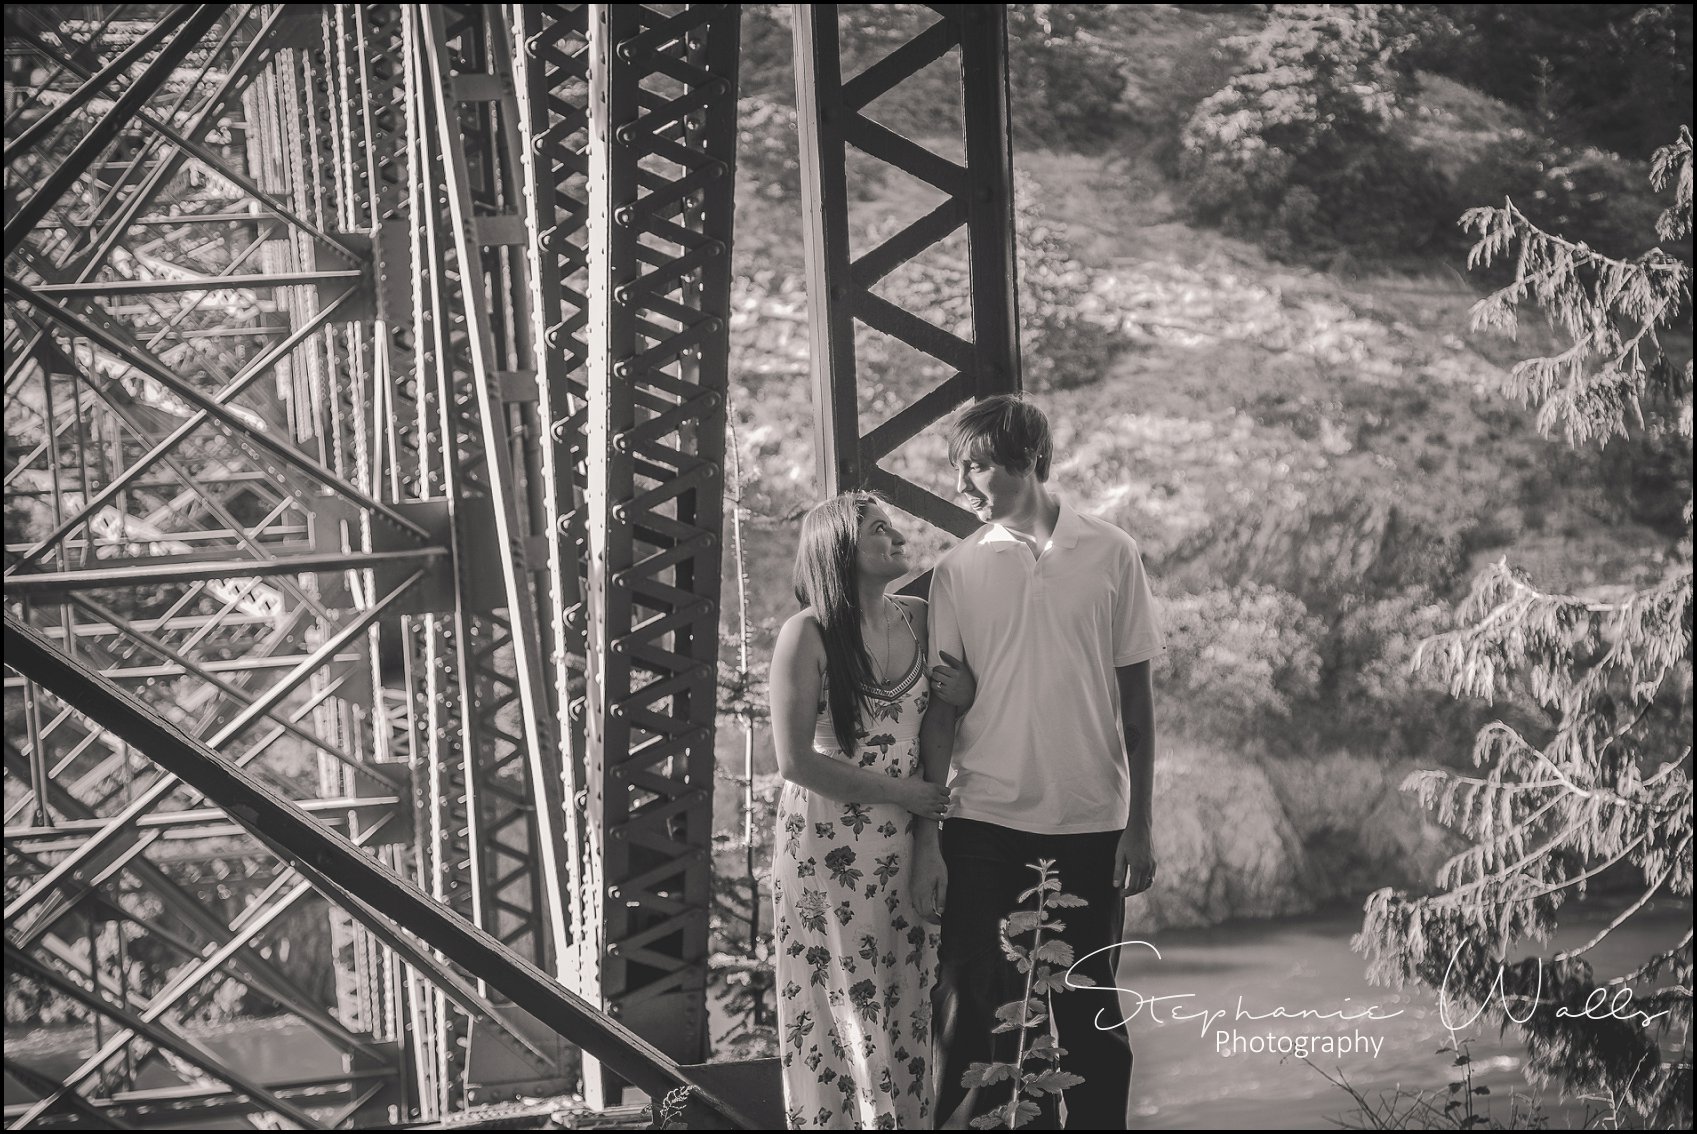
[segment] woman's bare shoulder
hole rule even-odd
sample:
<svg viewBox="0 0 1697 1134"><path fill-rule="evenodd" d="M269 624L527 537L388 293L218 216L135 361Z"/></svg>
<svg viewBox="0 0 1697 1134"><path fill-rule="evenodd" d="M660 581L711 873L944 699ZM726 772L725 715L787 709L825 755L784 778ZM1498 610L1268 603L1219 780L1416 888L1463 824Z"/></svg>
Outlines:
<svg viewBox="0 0 1697 1134"><path fill-rule="evenodd" d="M822 660L824 655L824 643L821 622L812 608L808 607L790 616L780 629L774 649L775 654L787 653L800 657L816 657Z"/></svg>

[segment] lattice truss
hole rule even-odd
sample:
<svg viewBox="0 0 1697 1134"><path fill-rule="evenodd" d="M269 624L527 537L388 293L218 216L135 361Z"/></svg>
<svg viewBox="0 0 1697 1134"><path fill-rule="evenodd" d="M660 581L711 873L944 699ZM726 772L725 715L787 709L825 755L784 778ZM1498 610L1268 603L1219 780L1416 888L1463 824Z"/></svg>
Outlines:
<svg viewBox="0 0 1697 1134"><path fill-rule="evenodd" d="M8 1049L4 1066L37 1100L7 1106L8 1123L150 1123L248 1115L309 1127L440 1117L472 1105L563 1090L577 1079L577 1043L590 1098L610 1102L617 1074L659 1094L707 1054L705 997L738 48L738 5L249 5L9 7L5 99L5 598L7 633L43 643L70 668L7 669L3 696L7 1022L49 1009L92 1036L63 1077ZM955 528L960 517L875 463L961 399L1016 386L1003 47L998 5L939 6L940 23L844 84L831 5L797 15L824 485L874 482L904 507ZM864 257L848 255L843 163L850 143L939 187L947 201ZM960 60L968 94L964 160L932 154L861 116L866 104L945 55ZM970 234L973 280L971 331L936 326L875 296L877 280L956 232ZM948 364L946 381L868 433L858 416L855 334L869 325ZM262 1014L311 1060L292 1070L256 1065L204 1024ZM202 757L315 820L286 850ZM114 686L137 699L138 714L112 710Z"/></svg>
<svg viewBox="0 0 1697 1134"><path fill-rule="evenodd" d="M807 256L820 485L825 495L861 486L877 489L909 513L962 536L978 525L962 508L882 464L938 418L968 400L1020 389L1013 238L1012 165L1008 119L1005 6L988 4L928 5L935 19L845 81L836 5L795 5L799 123L808 232ZM848 186L851 155L856 153L883 163L936 200L928 211L861 252L851 245ZM962 96L953 122L938 122L929 137L959 139L954 146L919 143L881 124L874 103L900 104L917 75L940 66L960 75ZM928 255L953 255L969 262L970 292L913 310L880 293L879 285ZM883 418L859 379L868 352L890 353L880 342L897 344L902 356L890 369L931 378L928 389L901 391L891 414Z"/></svg>

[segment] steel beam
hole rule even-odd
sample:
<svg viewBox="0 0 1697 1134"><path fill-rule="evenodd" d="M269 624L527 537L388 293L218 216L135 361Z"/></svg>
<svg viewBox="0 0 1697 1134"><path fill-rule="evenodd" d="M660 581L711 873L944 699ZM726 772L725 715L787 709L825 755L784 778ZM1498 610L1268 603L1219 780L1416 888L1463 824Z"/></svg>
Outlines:
<svg viewBox="0 0 1697 1134"><path fill-rule="evenodd" d="M671 15L638 5L591 5L589 24L590 144L587 547L589 596L585 909L579 971L587 993L684 1062L701 1061L707 1050L705 1009L724 445L740 7L693 4ZM585 1089L592 1102L611 1101L615 1083L586 1061Z"/></svg>
<svg viewBox="0 0 1697 1134"><path fill-rule="evenodd" d="M356 901L390 924L407 926L467 970L476 973L545 1024L585 1047L655 1098L679 1086L693 1086L704 1105L717 1117L739 1127L749 1123L737 1108L691 1081L676 1063L617 1022L575 996L485 932L446 911L422 891L392 874L346 839L327 830L234 764L156 716L148 707L58 652L42 637L7 614L3 625L6 663L83 709L94 721L118 735L246 824L251 833L333 899Z"/></svg>
<svg viewBox="0 0 1697 1134"><path fill-rule="evenodd" d="M1020 375L1013 229L1011 141L1008 114L1005 5L987 4L932 5L939 19L849 80L842 77L837 4L792 5L805 217L812 371L818 432L817 469L822 495L863 487L880 490L897 506L960 537L977 528L977 520L959 506L880 467L880 461L965 400L1019 391ZM964 165L895 134L867 117L863 110L953 51L958 62L963 94ZM875 294L873 284L964 227L969 241L973 337L968 341ZM846 165L850 145L945 193L946 199L926 215L857 258L850 253ZM876 329L941 362L951 375L870 430L862 431L856 328Z"/></svg>
<svg viewBox="0 0 1697 1134"><path fill-rule="evenodd" d="M228 5L199 5L184 21L180 32L166 44L115 102L110 112L102 116L28 199L22 202L4 225L4 244L9 249L22 243L24 235L40 223L94 160L119 134L198 42L227 11Z"/></svg>

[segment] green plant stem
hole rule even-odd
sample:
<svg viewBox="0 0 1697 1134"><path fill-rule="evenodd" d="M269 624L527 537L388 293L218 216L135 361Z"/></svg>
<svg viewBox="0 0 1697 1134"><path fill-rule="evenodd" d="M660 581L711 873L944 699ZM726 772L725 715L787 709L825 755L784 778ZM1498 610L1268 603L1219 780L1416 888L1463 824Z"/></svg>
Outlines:
<svg viewBox="0 0 1697 1134"><path fill-rule="evenodd" d="M1043 914L1046 891L1039 888L1037 896L1038 922L1033 931L1032 949L1024 993L1021 1004L1021 1025L1019 1030L1012 1084L1012 1095L1009 1105L1007 1129L1015 1129L1017 1118L1028 1025L1029 1006L1037 965L1036 953L1041 943Z"/></svg>

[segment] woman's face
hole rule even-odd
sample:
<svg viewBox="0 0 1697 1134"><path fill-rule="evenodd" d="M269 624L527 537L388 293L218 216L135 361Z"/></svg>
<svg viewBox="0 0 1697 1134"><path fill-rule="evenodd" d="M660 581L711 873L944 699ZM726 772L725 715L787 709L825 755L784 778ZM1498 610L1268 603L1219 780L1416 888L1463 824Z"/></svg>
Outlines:
<svg viewBox="0 0 1697 1134"><path fill-rule="evenodd" d="M862 577L876 579L894 579L906 574L910 570L905 553L906 539L897 529L885 511L876 502L868 505L860 523L857 541L857 566Z"/></svg>

